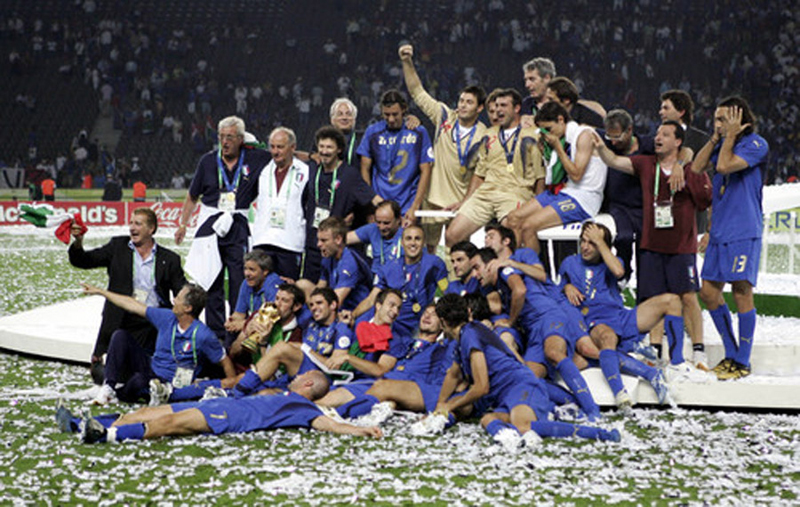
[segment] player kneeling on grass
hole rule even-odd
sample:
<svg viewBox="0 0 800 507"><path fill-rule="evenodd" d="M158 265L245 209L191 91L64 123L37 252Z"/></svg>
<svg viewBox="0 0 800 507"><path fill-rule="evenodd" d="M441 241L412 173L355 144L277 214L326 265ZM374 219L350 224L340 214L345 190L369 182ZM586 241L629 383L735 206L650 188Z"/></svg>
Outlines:
<svg viewBox="0 0 800 507"><path fill-rule="evenodd" d="M624 268L620 259L614 256L610 249L611 233L605 225L585 221L580 236L580 252L565 259L560 266L561 285L564 293L570 303L580 309L590 330L590 336L600 350L599 357L600 366L614 395L618 407L624 408L632 406L632 399L625 389L621 379L621 372L644 378L650 382L656 392L660 404L668 399L668 390L661 372L627 355L643 337L643 335L664 318L668 319L666 327L671 346L682 346L683 340L682 306L679 296L672 294L663 294L650 298L633 309L625 308L617 283L624 275ZM680 339L675 336L676 332L680 334Z"/></svg>
<svg viewBox="0 0 800 507"><path fill-rule="evenodd" d="M518 448L523 440L529 445L537 444L539 437L559 437L576 436L593 439L619 441L620 435L617 430L608 431L598 428L548 421L548 417L553 407L543 383L527 366L519 361L501 339L481 323L469 322L469 312L466 302L459 295L451 294L441 298L435 307L446 335L457 341L454 360L443 381L436 410L440 414L447 414L463 406L480 402L495 407L493 412L486 413L481 419L481 426L509 451ZM470 385L463 396L451 397L460 381L465 381Z"/></svg>
<svg viewBox="0 0 800 507"><path fill-rule="evenodd" d="M358 427L338 422L324 415L313 402L328 392L329 381L321 371L310 371L295 378L288 386L287 390L273 394L236 399L232 398L221 398L197 402L188 402L156 407L146 407L120 417L108 426L109 416L95 419L86 418L83 422L82 439L84 443L119 442L130 440L152 439L167 436L181 436L211 433L215 434L238 433L283 428L301 427L336 433L380 438L383 434L378 427ZM56 418L63 431L74 431L77 427L74 417L63 407L58 408Z"/></svg>

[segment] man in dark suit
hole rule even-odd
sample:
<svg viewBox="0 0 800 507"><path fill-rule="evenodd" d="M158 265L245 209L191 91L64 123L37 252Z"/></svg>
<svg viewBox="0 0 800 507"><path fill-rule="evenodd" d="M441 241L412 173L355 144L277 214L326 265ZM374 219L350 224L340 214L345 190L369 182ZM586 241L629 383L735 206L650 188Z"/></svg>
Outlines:
<svg viewBox="0 0 800 507"><path fill-rule="evenodd" d="M156 215L150 208L142 207L134 210L129 223L129 237L117 236L101 247L88 251L83 248L83 232L80 227L73 226L72 233L74 240L68 249L70 264L81 269L106 267L109 277L108 290L120 294L132 296L148 306L172 308L170 292L174 298L186 282L179 255L164 247L157 246L154 237L158 225ZM103 358L107 351L112 334L118 330L130 333L142 348L153 353L157 331L147 320L124 311L115 305L106 302L99 332L91 360L91 372L95 383L102 384L104 375Z"/></svg>

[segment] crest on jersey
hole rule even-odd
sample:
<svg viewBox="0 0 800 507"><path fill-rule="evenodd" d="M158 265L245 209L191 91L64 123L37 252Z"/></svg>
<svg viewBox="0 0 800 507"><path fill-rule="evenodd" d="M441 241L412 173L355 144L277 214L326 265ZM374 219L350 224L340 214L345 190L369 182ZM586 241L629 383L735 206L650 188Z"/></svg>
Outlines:
<svg viewBox="0 0 800 507"><path fill-rule="evenodd" d="M351 341L349 337L347 336L342 336L338 339L337 344L337 346L342 349L346 349L350 347Z"/></svg>

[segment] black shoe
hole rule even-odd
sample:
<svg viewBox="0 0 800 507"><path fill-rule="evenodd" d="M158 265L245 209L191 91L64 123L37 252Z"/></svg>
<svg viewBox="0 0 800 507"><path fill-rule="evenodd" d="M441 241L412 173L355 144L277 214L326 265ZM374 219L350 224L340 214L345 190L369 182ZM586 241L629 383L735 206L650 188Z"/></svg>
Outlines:
<svg viewBox="0 0 800 507"><path fill-rule="evenodd" d="M98 443L103 443L107 441L107 429L97 420L85 415L83 421L82 442L87 444Z"/></svg>
<svg viewBox="0 0 800 507"><path fill-rule="evenodd" d="M91 361L90 368L90 373L94 383L97 385L103 385L105 377L104 374L104 370L105 368L101 358L93 356Z"/></svg>
<svg viewBox="0 0 800 507"><path fill-rule="evenodd" d="M58 427L62 433L74 433L78 431L78 427L74 422L75 416L65 407L62 399L59 399L57 403L55 417Z"/></svg>

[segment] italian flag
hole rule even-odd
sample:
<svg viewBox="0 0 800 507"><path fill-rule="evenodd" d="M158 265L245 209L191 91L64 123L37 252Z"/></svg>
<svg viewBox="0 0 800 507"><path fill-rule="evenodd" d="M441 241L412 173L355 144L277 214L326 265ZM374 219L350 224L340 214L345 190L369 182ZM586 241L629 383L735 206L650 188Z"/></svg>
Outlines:
<svg viewBox="0 0 800 507"><path fill-rule="evenodd" d="M67 213L62 210L58 210L47 204L19 204L20 218L21 218L40 228L56 228L55 234L57 238L65 244L69 244L72 224L76 224L80 226L84 235L88 229L83 222L79 213Z"/></svg>

